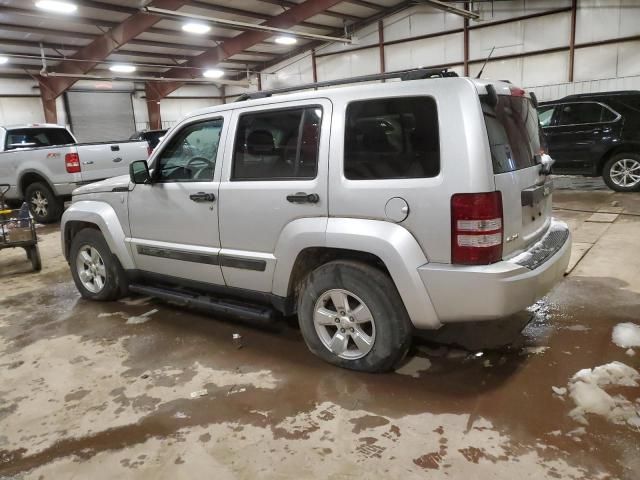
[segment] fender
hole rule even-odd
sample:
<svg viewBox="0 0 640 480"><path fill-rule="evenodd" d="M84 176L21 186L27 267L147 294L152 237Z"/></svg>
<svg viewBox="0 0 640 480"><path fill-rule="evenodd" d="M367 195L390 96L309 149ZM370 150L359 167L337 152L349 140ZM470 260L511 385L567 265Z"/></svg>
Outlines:
<svg viewBox="0 0 640 480"><path fill-rule="evenodd" d="M40 177L49 188L55 193L56 190L51 182L48 178L47 175L36 169L32 168L24 168L19 171L17 177L15 186L16 190L16 194L15 198L24 198L24 192L21 187L22 182L24 177L29 174L34 174Z"/></svg>
<svg viewBox="0 0 640 480"><path fill-rule="evenodd" d="M61 222L61 238L63 251L67 258L67 251L65 243L67 223L77 221L89 223L96 225L102 233L111 251L119 260L122 266L125 270L134 269L134 264L125 240L126 237L118 217L114 209L107 203L98 201L86 200L74 202L64 213Z"/></svg>
<svg viewBox="0 0 640 480"><path fill-rule="evenodd" d="M344 218L309 218L295 221L285 227L279 239L275 254L277 260L272 293L285 298L288 292L288 282L297 256L304 249L310 247L322 247L355 250L372 254L383 260L399 292L413 325L420 329L438 329L441 325L430 298L418 272L418 267L425 265L428 261L419 245L410 232L400 225L384 221Z"/></svg>

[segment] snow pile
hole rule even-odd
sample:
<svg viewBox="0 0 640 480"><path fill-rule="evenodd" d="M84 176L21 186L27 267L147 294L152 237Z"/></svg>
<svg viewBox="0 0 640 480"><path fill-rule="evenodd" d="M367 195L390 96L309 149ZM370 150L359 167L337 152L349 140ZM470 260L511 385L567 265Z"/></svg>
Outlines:
<svg viewBox="0 0 640 480"><path fill-rule="evenodd" d="M569 414L573 419L583 424L588 424L586 417L588 413L602 416L616 424L627 424L640 429L640 403L633 403L621 395L611 396L605 391L604 387L609 386L638 387L640 379L640 373L634 369L622 363L616 361L590 369L584 369L577 372L570 380L568 384L569 396L575 402L576 406Z"/></svg>
<svg viewBox="0 0 640 480"><path fill-rule="evenodd" d="M629 323L622 323L615 326L612 333L612 341L618 346L622 348L640 347L640 326L636 324L628 322Z"/></svg>

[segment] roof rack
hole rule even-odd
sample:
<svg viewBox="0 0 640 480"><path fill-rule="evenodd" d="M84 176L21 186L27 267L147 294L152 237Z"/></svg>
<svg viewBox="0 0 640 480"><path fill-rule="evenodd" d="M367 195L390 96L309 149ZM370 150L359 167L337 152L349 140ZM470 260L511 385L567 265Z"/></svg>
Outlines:
<svg viewBox="0 0 640 480"><path fill-rule="evenodd" d="M248 100L266 98L276 94L280 94L315 88L328 87L348 84L390 79L399 78L403 81L415 80L433 78L458 77L457 73L450 71L446 68L416 68L411 69L395 71L378 74L374 74L320 82L310 83L301 85L270 90L266 90L255 92L242 94L235 100L236 102Z"/></svg>

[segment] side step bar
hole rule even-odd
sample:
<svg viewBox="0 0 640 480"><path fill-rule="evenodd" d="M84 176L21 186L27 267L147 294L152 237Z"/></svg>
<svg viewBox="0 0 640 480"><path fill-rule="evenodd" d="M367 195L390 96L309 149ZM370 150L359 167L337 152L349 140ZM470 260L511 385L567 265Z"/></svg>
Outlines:
<svg viewBox="0 0 640 480"><path fill-rule="evenodd" d="M180 305L204 310L211 313L227 317L231 317L262 326L272 326L276 324L278 319L273 308L266 306L239 304L209 296L191 294L169 288L165 288L138 284L130 284L129 291L157 298Z"/></svg>

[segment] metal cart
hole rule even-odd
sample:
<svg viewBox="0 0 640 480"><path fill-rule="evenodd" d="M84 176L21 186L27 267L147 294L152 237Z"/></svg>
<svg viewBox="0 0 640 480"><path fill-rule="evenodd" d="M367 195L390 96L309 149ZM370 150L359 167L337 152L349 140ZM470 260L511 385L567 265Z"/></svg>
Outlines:
<svg viewBox="0 0 640 480"><path fill-rule="evenodd" d="M31 262L34 271L40 271L42 267L34 221L27 208L16 209L14 210L8 208L5 203L4 198L10 187L8 184L0 184L0 250L7 248L16 248L20 247L25 249L27 257Z"/></svg>

